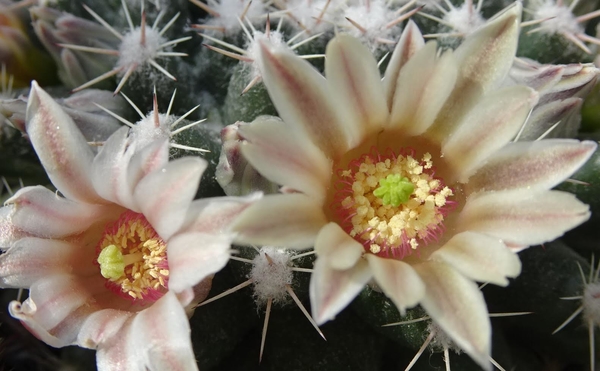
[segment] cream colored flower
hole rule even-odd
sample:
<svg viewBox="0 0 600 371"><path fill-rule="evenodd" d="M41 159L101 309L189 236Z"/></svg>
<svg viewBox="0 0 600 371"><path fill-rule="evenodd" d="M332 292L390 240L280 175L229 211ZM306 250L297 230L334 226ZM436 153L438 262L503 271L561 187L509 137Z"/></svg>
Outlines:
<svg viewBox="0 0 600 371"><path fill-rule="evenodd" d="M168 162L169 138L160 138L141 148L128 134L129 128L123 127L108 138L96 156L71 118L55 101L34 82L27 103L26 130L49 177L62 196L41 186L21 188L0 210L0 287L28 288L30 296L23 302L11 302L8 311L41 340L54 347L76 345L97 350L98 370L197 370L187 316L195 302L202 300L209 294L211 276L228 262L232 235L226 228L234 215L248 206L249 199L217 198L193 201L206 161L190 157Z"/></svg>
<svg viewBox="0 0 600 371"><path fill-rule="evenodd" d="M372 278L401 311L420 303L455 343L485 368L490 368L490 325L483 297L474 281L508 285L507 277L517 277L521 268L516 251L554 239L589 218L589 209L571 194L549 190L576 170L590 156L597 144L572 140L549 140L511 143L538 100L538 93L525 86L500 87L514 60L520 24L521 6L518 2L473 32L456 51L439 52L435 42L425 43L417 27L409 22L392 56L383 81L370 51L354 38L342 34L335 37L326 48L325 80L314 68L286 50L266 44L262 45L260 61L265 84L282 119L262 116L239 130L246 140L241 152L262 175L283 186L283 194L267 196L243 212L234 226L240 242L303 249L314 245L318 256L310 287L312 313L319 324L336 316Z"/></svg>

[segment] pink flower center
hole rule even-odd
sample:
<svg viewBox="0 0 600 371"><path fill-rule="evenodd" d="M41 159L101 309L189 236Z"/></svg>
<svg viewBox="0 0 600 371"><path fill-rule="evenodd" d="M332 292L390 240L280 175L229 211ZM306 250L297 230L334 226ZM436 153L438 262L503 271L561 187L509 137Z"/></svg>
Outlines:
<svg viewBox="0 0 600 371"><path fill-rule="evenodd" d="M120 215L118 220L107 225L102 237L97 246L98 258L102 275L107 279L106 286L121 296L132 300L155 301L164 295L168 289L169 266L167 261L166 244L142 214L136 213L129 210Z"/></svg>
<svg viewBox="0 0 600 371"><path fill-rule="evenodd" d="M450 198L454 195L452 189L446 186L441 178L435 177L432 156L428 153L423 154L419 161L415 157L414 149L405 149L396 154L390 150L382 155L374 146L369 153L351 161L346 169L336 170L335 193L331 207L340 226L351 236L364 245L365 251L382 256L392 256L399 259L409 255L418 248L437 240L444 230L443 219L456 204Z"/></svg>

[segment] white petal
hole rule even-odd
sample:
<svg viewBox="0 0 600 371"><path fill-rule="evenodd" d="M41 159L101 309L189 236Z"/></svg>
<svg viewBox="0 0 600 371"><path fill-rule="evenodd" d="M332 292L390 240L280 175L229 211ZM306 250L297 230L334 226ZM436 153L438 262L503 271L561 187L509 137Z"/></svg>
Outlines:
<svg viewBox="0 0 600 371"><path fill-rule="evenodd" d="M231 227L233 231L239 233L235 241L244 244L268 245L298 249L302 249L312 247L320 230L327 222L322 206L303 194L286 194L284 195L268 195L242 212Z"/></svg>
<svg viewBox="0 0 600 371"><path fill-rule="evenodd" d="M6 253L0 255L0 287L28 288L36 281L52 274L61 273L73 273L87 275L98 272L98 267L90 263L96 258L94 249L85 249L68 242L57 240L49 240L29 237L18 240Z"/></svg>
<svg viewBox="0 0 600 371"><path fill-rule="evenodd" d="M330 222L321 229L317 237L315 244L315 250L318 256L328 263L333 269L344 270L353 267L365 251L362 245L351 237L336 223Z"/></svg>
<svg viewBox="0 0 600 371"><path fill-rule="evenodd" d="M15 301L10 307L10 314L23 322L34 335L51 346L58 347L75 344L80 327L87 316L98 309L95 296L108 290L104 287L104 279L99 275L89 278L64 274L47 276L31 285L28 299L21 304Z"/></svg>
<svg viewBox="0 0 600 371"><path fill-rule="evenodd" d="M330 91L335 92L332 96L338 106L344 107L344 123L351 136L351 147L355 147L363 141L365 137L380 130L386 122L388 117L388 110L377 64L368 48L361 43L355 38L345 34L339 34L328 43L326 53L325 74L330 87Z"/></svg>
<svg viewBox="0 0 600 371"><path fill-rule="evenodd" d="M580 142L576 140L564 139L553 139L534 142L522 142L510 143L490 157L485 165L474 174L469 180L467 186L470 192L482 190L488 191L508 189L525 188L535 191L545 190L552 188L570 176L586 162L598 146L595 142L589 141Z"/></svg>
<svg viewBox="0 0 600 371"><path fill-rule="evenodd" d="M446 52L441 57L437 57L437 46L435 42L429 42L407 62L400 72L397 83L402 88L397 90L393 102L391 113L390 124L392 128L401 130L409 136L419 135L426 131L431 125L453 89L457 74L457 67L452 52Z"/></svg>
<svg viewBox="0 0 600 371"><path fill-rule="evenodd" d="M90 176L92 163L94 155L85 139L73 121L52 98L33 81L28 101L26 115L26 130L41 162L54 186L67 197L73 199L91 203L99 203L106 202L98 196L93 187Z"/></svg>
<svg viewBox="0 0 600 371"><path fill-rule="evenodd" d="M279 114L286 123L305 131L316 145L329 157L336 158L346 151L349 145L349 136L337 112L325 79L307 62L286 50L269 50L269 46L262 44L260 50L259 63L264 83Z"/></svg>
<svg viewBox="0 0 600 371"><path fill-rule="evenodd" d="M500 239L492 237L479 233L467 231L453 236L443 247L436 251L431 255L431 259L445 262L453 267L468 278L481 282L488 282L503 286L509 285L506 277L515 278L521 273L521 264L518 256L505 245Z"/></svg>
<svg viewBox="0 0 600 371"><path fill-rule="evenodd" d="M169 269L169 289L178 292L193 287L208 276L221 270L227 263L229 259L229 253L232 237L227 235L200 233L184 233L176 235L169 240L167 249Z"/></svg>
<svg viewBox="0 0 600 371"><path fill-rule="evenodd" d="M95 158L93 162L91 175L96 192L103 198L112 202L123 206L134 211L139 212L133 199L132 190L128 182L128 164L134 151L127 151L129 143L128 136L128 127L122 127L108 138Z"/></svg>
<svg viewBox="0 0 600 371"><path fill-rule="evenodd" d="M550 102L542 105L539 101L532 112L518 139L520 141L533 141L538 139L556 124L560 124L549 133L549 137L555 137L557 132L564 132L565 126L572 125L570 121L575 121L574 124L577 125L576 131L580 123L580 118L576 118L580 113L581 107L583 103L583 98L572 97L564 100ZM541 99L545 98L542 95Z"/></svg>
<svg viewBox="0 0 600 371"><path fill-rule="evenodd" d="M486 96L464 119L451 136L442 146L442 152L444 157L452 167L454 176L461 182L465 182L472 173L480 166L482 162L494 152L508 143L510 139L514 138L525 121L530 111L537 101L538 95L534 90L523 86L514 86L499 90Z"/></svg>
<svg viewBox="0 0 600 371"><path fill-rule="evenodd" d="M181 226L185 219L187 210L196 192L202 174L207 165L206 161L199 158L186 157L171 162L161 169L156 170L146 176L139 182L134 191L134 199L144 215L157 232L164 240L168 240Z"/></svg>
<svg viewBox="0 0 600 371"><path fill-rule="evenodd" d="M131 159L127 170L128 174L128 182L130 189L134 189L142 178L153 171L163 168L168 163L169 153L169 144L168 140L156 140L143 148L135 151L135 153Z"/></svg>
<svg viewBox="0 0 600 371"><path fill-rule="evenodd" d="M524 190L498 191L473 195L467 201L460 215L457 227L457 231L476 231L486 233L501 239L507 244L524 245L540 244L560 237L563 233L588 220L590 216L589 207L577 200L575 196L566 192L554 191L547 191L535 193Z"/></svg>
<svg viewBox="0 0 600 371"><path fill-rule="evenodd" d="M242 153L259 173L277 184L289 186L308 195L321 199L325 197L325 193L331 176L331 164L320 150L314 146L302 132L297 132L278 119L263 116L248 125L240 126L239 133L246 140L242 147Z"/></svg>
<svg viewBox="0 0 600 371"><path fill-rule="evenodd" d="M336 270L331 267L330 263L319 257L315 263L310 283L309 291L312 316L319 325L331 320L351 302L365 286L372 276L368 263L360 258L352 268L345 270Z"/></svg>
<svg viewBox="0 0 600 371"><path fill-rule="evenodd" d="M173 371L193 371L198 369L192 347L190 336L190 329L188 319L182 306L173 292L170 291L150 307L138 313L133 319L131 326L129 344L135 348L135 352L140 355L142 362L149 370L156 371L166 370Z"/></svg>
<svg viewBox="0 0 600 371"><path fill-rule="evenodd" d="M461 349L471 356L482 368L491 370L490 360L491 346L491 328L486 306L483 296L475 283L464 277L446 264L437 262L427 262L413 266L426 285L426 292L421 304L431 317L456 344Z"/></svg>
<svg viewBox="0 0 600 371"><path fill-rule="evenodd" d="M217 233L229 233L231 225L236 217L249 206L261 199L262 194L258 193L243 197L213 197L196 200L192 202L186 216L186 221L179 232L199 232L216 234Z"/></svg>
<svg viewBox="0 0 600 371"><path fill-rule="evenodd" d="M383 79L384 90L386 94L386 100L388 107L388 109L391 113L392 107L392 102L394 101L397 88L404 88L398 85L397 81L402 68L415 53L425 45L425 43L421 33L417 25L411 20L409 20L402 33L401 37L392 54Z"/></svg>
<svg viewBox="0 0 600 371"><path fill-rule="evenodd" d="M372 254L365 254L367 260L376 281L383 291L394 303L402 315L404 315L406 308L412 307L419 303L425 294L425 285L419 276L412 267L408 264L398 260L379 257Z"/></svg>
<svg viewBox="0 0 600 371"><path fill-rule="evenodd" d="M519 2L516 2L468 36L454 53L459 69L458 77L454 89L428 133L430 138L439 142L443 141L459 122L463 116L476 106L480 98L497 87L507 74L514 60L520 29L520 22L522 6Z"/></svg>
<svg viewBox="0 0 600 371"><path fill-rule="evenodd" d="M10 210L7 220L11 222L17 229L40 237L51 238L64 237L82 232L88 229L93 223L107 221L122 211L120 208L75 202L57 195L53 192L41 186L33 186L20 189L13 197L6 201L6 210Z"/></svg>
<svg viewBox="0 0 600 371"><path fill-rule="evenodd" d="M80 343L84 346L97 344L97 366L99 371L114 371L118 370L137 371L160 371L164 370L185 371L192 371L197 370L195 359L191 346L189 324L182 306L173 292L169 292L151 306L133 315L127 312L105 310L98 312L91 316L83 328L83 334L80 339Z"/></svg>

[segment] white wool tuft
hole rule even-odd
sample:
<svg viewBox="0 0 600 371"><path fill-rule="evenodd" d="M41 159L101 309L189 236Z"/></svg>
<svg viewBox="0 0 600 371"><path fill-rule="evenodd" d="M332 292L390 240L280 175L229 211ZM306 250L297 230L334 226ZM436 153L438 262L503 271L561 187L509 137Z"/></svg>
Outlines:
<svg viewBox="0 0 600 371"><path fill-rule="evenodd" d="M158 114L158 124L157 126L154 120L154 111L151 111L146 117L137 122L135 126L131 130L131 138L138 148L142 148L158 139L170 139L170 125L178 118L172 115L168 116L164 114Z"/></svg>
<svg viewBox="0 0 600 371"><path fill-rule="evenodd" d="M149 27L146 27L146 40L144 45L141 44L141 28L138 27L132 31L125 34L119 49L119 57L116 67L128 67L132 65L143 65L150 59L157 57L157 53L163 48L159 46L167 41L167 40L159 34L159 30L154 30Z"/></svg>
<svg viewBox="0 0 600 371"><path fill-rule="evenodd" d="M388 39L395 40L401 29L400 25L396 25L392 27L387 27L387 24L398 17L395 13L384 0L374 0L367 5L365 4L349 6L344 13L344 17L350 19L355 22L366 30L366 33L351 25L347 28L349 34L364 41L371 49L375 49L378 43L376 39ZM345 24L350 24L346 20Z"/></svg>
<svg viewBox="0 0 600 371"><path fill-rule="evenodd" d="M562 33L576 34L585 32L584 31L583 27L577 22L576 17L569 9L567 6L562 5L558 6L554 0L547 0L543 1L539 1L534 5L533 12L533 18L537 20L551 18L540 24L541 29L544 32L549 34Z"/></svg>
<svg viewBox="0 0 600 371"><path fill-rule="evenodd" d="M249 58L253 59L252 66L252 78L258 76L262 76L258 65L260 54L260 48L261 42L267 43L269 45L273 48L287 48L287 45L284 40L284 35L280 32L273 30L271 30L268 38L263 32L258 31L254 32L253 39L246 47L247 55Z"/></svg>
<svg viewBox="0 0 600 371"><path fill-rule="evenodd" d="M286 285L291 285L293 277L292 267L290 263L291 254L285 250L272 247L263 247L253 261L253 266L249 276L253 281L254 295L257 304L264 305L270 298L275 303L284 301L288 298L287 294ZM265 255L268 255L272 262L269 262Z"/></svg>
<svg viewBox="0 0 600 371"><path fill-rule="evenodd" d="M453 8L444 16L443 20L451 25L454 31L464 34L469 34L485 23L485 20L478 11L469 7L467 3L464 3L463 5L457 8Z"/></svg>
<svg viewBox="0 0 600 371"><path fill-rule="evenodd" d="M211 17L207 24L218 26L225 28L225 33L237 32L241 27L238 19L239 19L248 3L248 0L222 0L219 2L213 0L208 2L208 6L217 12L220 16L216 17ZM254 0L251 4L244 17L252 22L252 23L267 13L263 2Z"/></svg>
<svg viewBox="0 0 600 371"><path fill-rule="evenodd" d="M600 325L600 282L593 282L585 286L584 293L582 302L583 306L583 314L586 321L592 321L596 325Z"/></svg>

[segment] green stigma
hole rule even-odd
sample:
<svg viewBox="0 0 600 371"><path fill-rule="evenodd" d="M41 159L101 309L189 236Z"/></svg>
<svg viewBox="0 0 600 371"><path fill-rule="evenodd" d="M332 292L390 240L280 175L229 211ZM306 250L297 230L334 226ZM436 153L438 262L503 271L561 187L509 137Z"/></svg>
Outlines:
<svg viewBox="0 0 600 371"><path fill-rule="evenodd" d="M382 200L384 205L390 205L397 207L409 200L410 196L414 190L414 184L410 182L408 178L399 176L401 174L390 174L384 179L379 179L379 187L373 191L373 195L374 195Z"/></svg>
<svg viewBox="0 0 600 371"><path fill-rule="evenodd" d="M116 280L123 276L125 267L126 266L124 260L123 255L118 247L114 245L109 245L104 248L100 253L97 260L100 265L101 274L104 278L112 280Z"/></svg>

